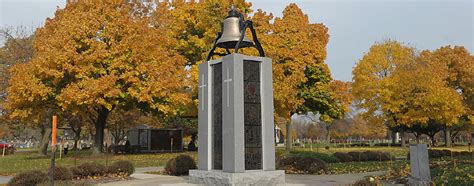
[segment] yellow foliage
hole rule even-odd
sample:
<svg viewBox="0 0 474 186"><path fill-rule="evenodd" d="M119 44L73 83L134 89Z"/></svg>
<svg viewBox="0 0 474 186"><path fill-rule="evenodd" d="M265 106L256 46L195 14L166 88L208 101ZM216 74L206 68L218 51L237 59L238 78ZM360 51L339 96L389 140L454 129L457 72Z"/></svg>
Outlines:
<svg viewBox="0 0 474 186"><path fill-rule="evenodd" d="M64 110L75 106L89 106L95 108L104 107L110 110L116 106L130 102L134 102L138 104L148 104L151 109L155 109L166 114L176 114L178 105L184 104L188 98L183 89L186 76L184 69L185 59L169 48L176 45L174 40L164 33L166 29L150 27L150 18L136 13L145 8L133 3L126 3L122 1L102 1L98 2L80 1L76 3L68 3L66 7L57 11L53 19L48 19L44 27L37 29L34 41L35 55L31 61L23 65L17 65L13 68L8 97L9 107L14 110L16 116L25 117L29 115L36 104L56 104Z"/></svg>

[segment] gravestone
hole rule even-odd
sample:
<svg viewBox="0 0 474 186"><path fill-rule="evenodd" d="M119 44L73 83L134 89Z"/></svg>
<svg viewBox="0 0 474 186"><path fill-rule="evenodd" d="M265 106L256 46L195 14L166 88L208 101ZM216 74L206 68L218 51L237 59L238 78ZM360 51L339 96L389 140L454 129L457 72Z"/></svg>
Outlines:
<svg viewBox="0 0 474 186"><path fill-rule="evenodd" d="M429 164L429 158L428 154L427 145L425 144L417 144L413 145L410 145L410 162L411 176L409 179L409 184L412 185L425 185L429 186L431 181L430 171Z"/></svg>
<svg viewBox="0 0 474 186"><path fill-rule="evenodd" d="M198 170L190 170L190 178L195 182L211 185L271 185L284 184L284 171L275 170L275 160L274 137L272 66L271 58L250 56L236 53L232 53L222 58L205 62L199 65L199 94L198 135L199 140L198 157Z"/></svg>

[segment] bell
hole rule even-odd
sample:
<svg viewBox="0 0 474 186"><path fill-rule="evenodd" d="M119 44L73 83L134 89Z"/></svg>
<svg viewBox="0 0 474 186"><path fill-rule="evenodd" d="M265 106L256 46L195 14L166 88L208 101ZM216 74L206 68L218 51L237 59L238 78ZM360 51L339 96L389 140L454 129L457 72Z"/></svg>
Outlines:
<svg viewBox="0 0 474 186"><path fill-rule="evenodd" d="M216 45L221 48L230 49L234 49L242 34L241 29L241 25L243 22L243 18L242 14L237 11L233 6L232 8L229 12L229 14L226 18L223 23L222 30L222 35L217 41ZM242 48L254 46L253 42L246 36L244 34L244 37L241 43L239 48Z"/></svg>

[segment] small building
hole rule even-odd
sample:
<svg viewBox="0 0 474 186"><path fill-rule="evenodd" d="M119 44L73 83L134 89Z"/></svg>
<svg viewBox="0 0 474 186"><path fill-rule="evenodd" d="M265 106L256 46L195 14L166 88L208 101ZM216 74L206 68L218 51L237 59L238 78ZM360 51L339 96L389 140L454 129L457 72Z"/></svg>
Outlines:
<svg viewBox="0 0 474 186"><path fill-rule="evenodd" d="M160 129L152 128L146 125L141 125L133 129L130 129L127 133L127 140L131 143L129 144L140 152L168 152L183 151L183 129Z"/></svg>

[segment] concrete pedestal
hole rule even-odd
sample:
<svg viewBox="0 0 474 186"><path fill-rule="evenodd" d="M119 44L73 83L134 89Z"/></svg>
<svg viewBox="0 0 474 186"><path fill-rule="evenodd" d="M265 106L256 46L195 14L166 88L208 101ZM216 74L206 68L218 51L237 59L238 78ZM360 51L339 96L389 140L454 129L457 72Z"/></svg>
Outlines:
<svg viewBox="0 0 474 186"><path fill-rule="evenodd" d="M232 173L224 172L220 170L190 170L189 172L190 180L194 183L208 185L213 185L237 186L266 186L281 185L285 185L285 175L283 170L266 171L258 170L249 170L242 173Z"/></svg>

